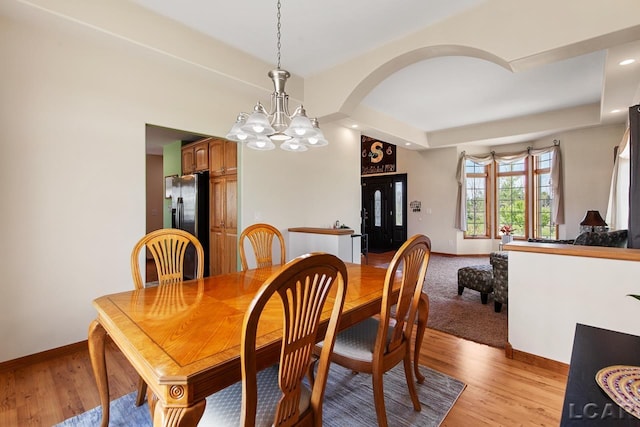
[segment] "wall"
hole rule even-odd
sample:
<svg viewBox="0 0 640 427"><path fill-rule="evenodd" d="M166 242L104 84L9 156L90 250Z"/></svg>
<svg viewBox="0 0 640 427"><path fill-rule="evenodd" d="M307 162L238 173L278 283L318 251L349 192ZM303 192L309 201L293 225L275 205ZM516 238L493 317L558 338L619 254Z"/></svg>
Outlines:
<svg viewBox="0 0 640 427"><path fill-rule="evenodd" d="M640 272L640 263L636 254L634 261L514 251L509 251L509 341L513 349L569 364L576 322L640 336L640 325L635 319L640 308L638 302L626 294L640 294L640 285L637 279ZM631 250L615 248L595 248L618 253Z"/></svg>
<svg viewBox="0 0 640 427"><path fill-rule="evenodd" d="M146 233L163 228L163 215L164 191L163 157L158 155L146 155Z"/></svg>
<svg viewBox="0 0 640 427"><path fill-rule="evenodd" d="M181 175L181 141L176 141L163 147L163 176ZM163 228L170 228L172 225L172 217L171 213L172 199L164 199L163 206Z"/></svg>
<svg viewBox="0 0 640 427"><path fill-rule="evenodd" d="M4 59L0 91L0 177L16 210L1 209L3 248L0 260L3 282L0 289L0 362L87 339L87 327L97 314L90 301L101 295L132 289L129 261L131 248L146 231L145 162L145 124L152 124L209 135L225 135L239 111L251 109L261 92L238 88L238 84L201 68L160 55L45 13L32 19L27 15L41 13L29 7L24 14L0 15L0 56ZM350 153L355 135L327 128L330 146L292 158L280 149L266 154L254 152L241 156L248 179L242 180L242 206L250 210L243 216L253 222L254 212L282 227L328 224L336 219L356 224L359 212L358 152ZM17 9L28 7L11 3Z"/></svg>
<svg viewBox="0 0 640 427"><path fill-rule="evenodd" d="M246 195L250 192L250 196L242 197L240 209L239 230L258 222L268 222L279 229L288 242L288 227L330 227L338 220L359 232L360 228L360 133L352 130L329 124L322 124L322 130L329 142L329 146L312 149L304 153L283 152L279 149L264 152L252 150L242 145L240 156L240 166L239 187L242 194Z"/></svg>

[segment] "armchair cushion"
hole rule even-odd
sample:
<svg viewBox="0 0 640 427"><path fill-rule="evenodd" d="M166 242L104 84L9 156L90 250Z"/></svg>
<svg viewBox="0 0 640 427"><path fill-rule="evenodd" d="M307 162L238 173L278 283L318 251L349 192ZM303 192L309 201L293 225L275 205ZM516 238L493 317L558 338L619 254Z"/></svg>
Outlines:
<svg viewBox="0 0 640 427"><path fill-rule="evenodd" d="M508 251L498 251L490 253L490 263L493 268L493 287L494 299L496 311L500 311L501 305L508 302Z"/></svg>
<svg viewBox="0 0 640 427"><path fill-rule="evenodd" d="M627 247L628 234L628 230L620 230L604 232L585 232L579 235L575 240L574 245L598 246L615 247Z"/></svg>

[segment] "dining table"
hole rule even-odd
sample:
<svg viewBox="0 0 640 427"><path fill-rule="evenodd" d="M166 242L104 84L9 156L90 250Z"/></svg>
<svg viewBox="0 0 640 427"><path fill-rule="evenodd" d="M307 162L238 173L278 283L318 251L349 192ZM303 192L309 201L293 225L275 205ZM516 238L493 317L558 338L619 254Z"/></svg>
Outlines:
<svg viewBox="0 0 640 427"><path fill-rule="evenodd" d="M267 267L156 286L102 296L92 301L98 317L89 325L88 339L89 353L100 397L102 412L101 426L108 427L110 406L108 376L105 355L105 341L109 337L148 385L147 398L153 426L196 426L204 411L206 397L242 379L240 355L243 319L256 293L269 277L281 270L281 265ZM339 326L342 330L380 312L386 269L363 264L345 263L347 268L347 293ZM259 370L278 362L282 332L281 306L275 304L262 315L259 323L256 350ZM424 379L418 368L418 358L428 315L428 297L423 293L420 299L413 358L415 378L421 383ZM322 340L331 313L328 308L322 315L318 339ZM397 294L399 286L394 286L393 293Z"/></svg>

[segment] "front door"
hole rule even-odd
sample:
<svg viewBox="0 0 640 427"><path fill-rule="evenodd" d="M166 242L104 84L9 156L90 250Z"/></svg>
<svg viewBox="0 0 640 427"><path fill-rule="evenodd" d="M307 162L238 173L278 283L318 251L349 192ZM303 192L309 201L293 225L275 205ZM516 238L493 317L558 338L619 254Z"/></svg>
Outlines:
<svg viewBox="0 0 640 427"><path fill-rule="evenodd" d="M397 249L407 240L406 211L406 173L397 175L391 175L362 178L362 233L367 235L370 252L383 252Z"/></svg>

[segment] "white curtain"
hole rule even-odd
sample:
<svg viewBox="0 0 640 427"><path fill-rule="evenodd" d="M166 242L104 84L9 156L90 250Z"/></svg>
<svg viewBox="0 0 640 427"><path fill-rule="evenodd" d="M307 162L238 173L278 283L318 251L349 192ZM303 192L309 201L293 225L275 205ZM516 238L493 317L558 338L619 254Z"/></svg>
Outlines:
<svg viewBox="0 0 640 427"><path fill-rule="evenodd" d="M629 138L630 132L628 126L617 149L617 155L614 160L614 165L612 175L607 213L605 219L611 230L615 230L628 227L629 198L629 181L630 167Z"/></svg>
<svg viewBox="0 0 640 427"><path fill-rule="evenodd" d="M465 164L466 160L470 160L482 165L488 165L494 160L500 164L509 164L523 159L530 155L539 155L551 152L553 153L553 160L551 166L551 185L553 193L552 220L554 224L564 224L564 201L562 177L562 165L559 145L552 146L538 149L530 149L521 152L503 153L498 154L494 152L484 155L479 156L475 155L468 155L463 151L460 156L457 169L458 194L456 210L456 216L455 227L462 231L467 231L466 192L466 177Z"/></svg>

